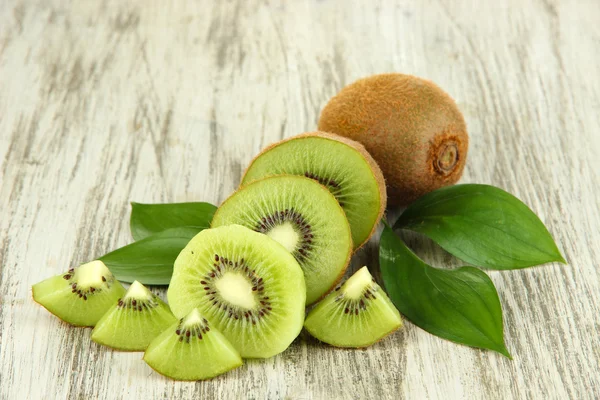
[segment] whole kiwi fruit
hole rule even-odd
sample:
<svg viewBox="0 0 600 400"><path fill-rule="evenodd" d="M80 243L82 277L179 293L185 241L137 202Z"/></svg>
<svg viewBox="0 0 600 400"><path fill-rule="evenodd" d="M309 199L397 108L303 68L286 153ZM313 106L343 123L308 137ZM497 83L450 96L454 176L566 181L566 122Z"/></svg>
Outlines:
<svg viewBox="0 0 600 400"><path fill-rule="evenodd" d="M319 130L337 134L362 143L379 165L386 180L389 205L406 205L422 195L441 187L453 184L461 177L465 165L468 147L468 136L464 118L452 98L434 83L414 76L395 73L370 76L357 81L345 87L329 101L322 111L318 125Z"/></svg>

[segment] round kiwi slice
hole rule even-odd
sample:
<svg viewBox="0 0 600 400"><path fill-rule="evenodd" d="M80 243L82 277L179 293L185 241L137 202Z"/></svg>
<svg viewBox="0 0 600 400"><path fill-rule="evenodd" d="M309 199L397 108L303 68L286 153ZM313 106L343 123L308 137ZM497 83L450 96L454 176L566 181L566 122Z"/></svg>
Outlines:
<svg viewBox="0 0 600 400"><path fill-rule="evenodd" d="M69 270L65 273L52 277L33 285L32 290L34 300L62 320L76 326L94 326L98 321L117 300L124 295L125 289L115 278L102 261L92 261L77 268Z"/></svg>
<svg viewBox="0 0 600 400"><path fill-rule="evenodd" d="M378 165L360 143L340 136L321 132L312 132L293 137L274 144L266 148L255 158L247 169L242 180L242 186L264 177L283 174L300 175L316 180L330 190L344 210L351 228L354 247L359 248L371 237L386 208L386 190L383 176Z"/></svg>
<svg viewBox="0 0 600 400"><path fill-rule="evenodd" d="M315 307L308 315L305 322L305 327L311 335L323 342L339 347L366 347L380 340L403 325L398 311L379 285L377 285L366 267L363 267Z"/></svg>
<svg viewBox="0 0 600 400"><path fill-rule="evenodd" d="M193 309L186 317L176 322L168 328L151 342L146 351L143 358L148 365L161 374L177 380L203 380L217 376L242 365L242 359L231 343L201 315L197 309Z"/></svg>
<svg viewBox="0 0 600 400"><path fill-rule="evenodd" d="M115 349L131 351L144 351L152 340L177 320L170 310L168 305L139 282L134 280L123 298L119 299L116 303L98 322L92 332L91 339L95 342Z"/></svg>
<svg viewBox="0 0 600 400"><path fill-rule="evenodd" d="M167 295L173 313L180 318L196 308L229 340L244 358L267 358L284 351L300 333L304 319L306 291L302 270L292 255L276 242L268 237L238 225L232 225L203 231L193 238L176 259L173 274Z"/></svg>
<svg viewBox="0 0 600 400"><path fill-rule="evenodd" d="M392 73L371 76L357 81L345 87L329 101L322 111L318 124L319 129L344 136L363 144L381 168L387 184L388 203L394 205L405 205L435 189L455 183L461 177L466 161L468 146L468 134L463 116L452 98L434 83L414 76Z"/></svg>
<svg viewBox="0 0 600 400"><path fill-rule="evenodd" d="M217 209L211 225L215 227L232 224L239 224L270 236L291 252L302 268L305 276L307 292L306 296L307 304L312 304L333 288L344 273L349 262L353 247L350 229L343 210L329 190L312 179L291 175L284 175L266 178L254 182L237 191Z"/></svg>

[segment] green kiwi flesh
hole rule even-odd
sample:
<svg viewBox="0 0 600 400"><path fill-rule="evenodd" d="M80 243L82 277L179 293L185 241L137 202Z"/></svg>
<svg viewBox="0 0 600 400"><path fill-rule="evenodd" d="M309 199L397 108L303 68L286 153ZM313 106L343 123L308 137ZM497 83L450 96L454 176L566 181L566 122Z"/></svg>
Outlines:
<svg viewBox="0 0 600 400"><path fill-rule="evenodd" d="M242 365L242 359L231 343L201 315L197 309L193 309L188 315L171 325L151 342L144 355L144 361L157 372L173 379L191 381L208 379L224 373Z"/></svg>
<svg viewBox="0 0 600 400"><path fill-rule="evenodd" d="M302 271L294 257L279 244L267 236L238 225L231 225L202 231L191 240L175 261L173 274L167 295L169 304L174 314L178 317L185 315L195 308L215 327L220 330L244 358L267 358L286 350L302 329L305 312L306 288Z"/></svg>
<svg viewBox="0 0 600 400"><path fill-rule="evenodd" d="M403 325L398 311L379 285L377 285L366 267L363 267L352 276L342 285L320 302L308 315L305 322L305 327L311 335L321 341L337 347L366 347L380 340Z"/></svg>
<svg viewBox="0 0 600 400"><path fill-rule="evenodd" d="M274 144L263 151L250 164L242 180L242 186L268 176L288 174L305 176L319 182L329 189L344 210L350 225L355 248L359 247L367 241L373 233L386 207L385 183L381 171L378 166L361 144L340 136L319 132L314 132L297 136Z"/></svg>
<svg viewBox="0 0 600 400"><path fill-rule="evenodd" d="M353 248L350 228L343 210L328 189L311 179L298 176L288 175L271 177L256 181L237 191L218 208L213 218L211 226L216 227L233 224L239 224L269 236L277 241L293 255L304 271L307 292L306 296L307 304L313 303L333 288L346 270Z"/></svg>
<svg viewBox="0 0 600 400"><path fill-rule="evenodd" d="M97 260L82 265L78 268L70 269L65 273L52 277L33 285L32 292L34 300L60 319L75 326L94 326L98 321L117 300L124 295L125 289L114 277L105 264Z"/></svg>
<svg viewBox="0 0 600 400"><path fill-rule="evenodd" d="M120 350L133 351L142 351L146 349L152 340L168 327L177 321L176 317L172 314L167 304L140 283L135 280L129 288L123 298L119 299L113 306L98 322L92 332L91 339L96 343Z"/></svg>

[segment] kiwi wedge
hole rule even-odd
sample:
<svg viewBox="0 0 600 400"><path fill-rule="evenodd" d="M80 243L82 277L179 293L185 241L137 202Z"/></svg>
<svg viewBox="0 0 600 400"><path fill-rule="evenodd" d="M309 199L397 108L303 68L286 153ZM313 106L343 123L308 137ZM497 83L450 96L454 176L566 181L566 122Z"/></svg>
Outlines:
<svg viewBox="0 0 600 400"><path fill-rule="evenodd" d="M201 315L197 309L193 309L188 315L170 326L150 343L143 357L144 361L158 373L177 380L203 380L217 376L242 365L242 359L231 343Z"/></svg>
<svg viewBox="0 0 600 400"><path fill-rule="evenodd" d="M308 315L305 322L305 327L311 335L321 341L337 347L366 347L380 340L403 325L402 324L401 316L391 301L380 287L374 280L366 267L362 267L344 283L317 305Z"/></svg>
<svg viewBox="0 0 600 400"><path fill-rule="evenodd" d="M329 190L314 180L309 178L291 175L284 175L261 179L245 186L230 197L218 208L213 218L211 226L215 227L233 224L239 224L265 234L278 242L292 254L304 271L307 292L306 297L307 304L312 304L332 289L344 273L348 265L353 247L350 228L343 210Z"/></svg>
<svg viewBox="0 0 600 400"><path fill-rule="evenodd" d="M350 226L355 249L361 247L373 234L386 208L386 188L382 172L375 161L360 143L340 136L322 132L313 132L299 135L276 143L266 148L251 162L242 179L242 186L268 176L288 174L304 176L315 180L329 189L344 210Z"/></svg>
<svg viewBox="0 0 600 400"><path fill-rule="evenodd" d="M461 176L466 162L469 138L464 118L453 99L433 82L414 76L396 73L370 76L359 80L345 87L329 101L322 111L318 124L318 129L340 135L362 143L381 168L387 184L388 204L393 205L406 205L428 192L457 182Z"/></svg>
<svg viewBox="0 0 600 400"><path fill-rule="evenodd" d="M98 321L117 300L125 294L125 289L115 278L103 262L97 260L82 265L78 268L70 269L65 273L52 277L33 285L32 292L34 300L60 319L75 326L94 326Z"/></svg>
<svg viewBox="0 0 600 400"><path fill-rule="evenodd" d="M227 338L244 358L267 358L284 351L300 333L304 319L306 295L306 288L302 271L294 257L279 244L267 236L238 225L231 225L202 231L191 240L175 261L173 274L167 295L169 304L177 318L187 314L196 307L203 316Z"/></svg>
<svg viewBox="0 0 600 400"><path fill-rule="evenodd" d="M134 281L129 288L123 298L119 299L113 306L98 322L92 332L91 339L96 343L120 350L133 351L144 351L152 340L178 319L170 311L169 306L139 282Z"/></svg>

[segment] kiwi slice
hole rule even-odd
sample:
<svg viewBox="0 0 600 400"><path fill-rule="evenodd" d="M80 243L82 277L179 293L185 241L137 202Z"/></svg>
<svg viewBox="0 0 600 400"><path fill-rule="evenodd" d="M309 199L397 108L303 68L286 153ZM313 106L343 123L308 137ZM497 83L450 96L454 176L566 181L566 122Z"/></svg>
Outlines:
<svg viewBox="0 0 600 400"><path fill-rule="evenodd" d="M311 178L289 175L271 177L256 181L237 191L217 209L212 222L213 227L232 224L239 224L265 234L274 239L291 252L304 271L307 291L306 299L308 304L312 304L333 288L344 273L349 262L353 247L350 228L343 210L329 190Z"/></svg>
<svg viewBox="0 0 600 400"><path fill-rule="evenodd" d="M177 320L170 310L168 305L139 282L134 280L123 298L119 299L116 303L98 322L92 332L91 339L97 343L120 350L135 351L144 351L152 340Z"/></svg>
<svg viewBox="0 0 600 400"><path fill-rule="evenodd" d="M242 359L232 344L199 313L198 309L193 309L188 315L169 327L151 342L146 351L143 358L145 362L157 372L168 377L178 380L203 380L217 376L242 365Z"/></svg>
<svg viewBox="0 0 600 400"><path fill-rule="evenodd" d="M350 225L355 248L361 247L372 235L386 208L386 191L384 179L380 168L363 146L358 142L336 135L320 132L311 132L287 139L269 146L255 158L247 169L242 180L242 186L264 177L283 174L300 175L316 180L330 190L344 210Z"/></svg>
<svg viewBox="0 0 600 400"><path fill-rule="evenodd" d="M367 268L363 267L315 307L308 315L305 322L305 327L311 335L323 342L339 347L366 347L380 340L403 325L398 311L379 285L374 281Z"/></svg>
<svg viewBox="0 0 600 400"><path fill-rule="evenodd" d="M359 80L345 87L329 101L322 111L318 124L320 130L340 135L362 143L381 168L387 184L388 203L392 205L407 205L419 197L435 189L455 183L461 177L466 161L469 141L466 124L463 116L453 99L439 87L432 82L410 75L393 73L370 76Z"/></svg>
<svg viewBox="0 0 600 400"><path fill-rule="evenodd" d="M52 277L33 285L32 290L34 300L62 320L76 326L94 326L98 321L117 300L125 294L125 289L115 278L103 262L96 260L74 269L70 269L65 273Z"/></svg>
<svg viewBox="0 0 600 400"><path fill-rule="evenodd" d="M238 225L232 225L202 231L191 240L175 261L173 274L167 295L173 313L179 318L196 308L228 339L244 358L266 358L284 351L299 334L304 321L306 290L302 270L292 255L275 241L264 235Z"/></svg>

